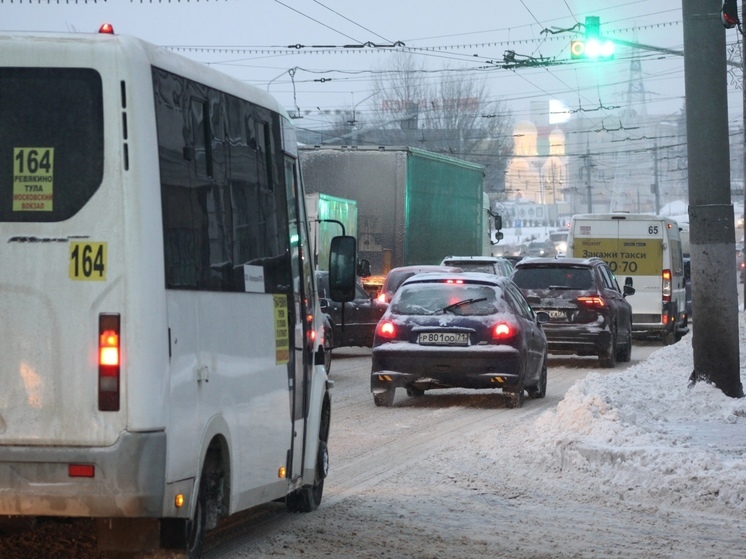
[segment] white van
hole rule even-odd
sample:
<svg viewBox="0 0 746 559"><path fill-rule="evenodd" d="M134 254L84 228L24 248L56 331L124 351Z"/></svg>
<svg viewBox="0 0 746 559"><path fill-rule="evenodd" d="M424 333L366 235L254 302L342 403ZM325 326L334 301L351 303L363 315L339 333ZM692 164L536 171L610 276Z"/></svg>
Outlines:
<svg viewBox="0 0 746 559"><path fill-rule="evenodd" d="M562 229L549 232L549 239L555 246L557 256L566 256L567 252L569 231L566 229Z"/></svg>
<svg viewBox="0 0 746 559"><path fill-rule="evenodd" d="M599 257L605 260L622 283L633 286L636 291L629 299L633 312L633 334L660 336L666 346L673 343L688 332L684 269L680 231L677 222L669 218L650 214L613 213L609 214L583 214L573 216L568 240L568 257Z"/></svg>

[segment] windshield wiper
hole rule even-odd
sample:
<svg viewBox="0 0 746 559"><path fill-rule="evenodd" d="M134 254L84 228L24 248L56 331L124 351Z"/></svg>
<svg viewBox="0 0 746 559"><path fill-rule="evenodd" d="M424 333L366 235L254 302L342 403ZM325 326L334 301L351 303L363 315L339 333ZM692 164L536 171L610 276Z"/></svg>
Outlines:
<svg viewBox="0 0 746 559"><path fill-rule="evenodd" d="M448 312L465 305L474 303L479 302L485 301L487 300L486 296L481 298L474 298L462 300L442 308L442 312Z"/></svg>

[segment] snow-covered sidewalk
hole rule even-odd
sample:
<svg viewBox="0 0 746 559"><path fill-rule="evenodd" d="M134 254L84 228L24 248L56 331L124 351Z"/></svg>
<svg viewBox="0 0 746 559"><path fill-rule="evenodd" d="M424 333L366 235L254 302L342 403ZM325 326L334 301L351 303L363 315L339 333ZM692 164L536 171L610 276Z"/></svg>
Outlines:
<svg viewBox="0 0 746 559"><path fill-rule="evenodd" d="M561 468L581 469L600 477L610 484L648 488L653 499L675 503L690 501L742 515L746 509L746 399L731 399L713 386L702 382L688 389L688 379L693 367L691 336L687 336L678 343L658 350L644 362L619 373L606 374L592 373L572 387L554 410L545 413L536 420L534 441ZM746 316L740 314L741 378L743 384L746 347Z"/></svg>

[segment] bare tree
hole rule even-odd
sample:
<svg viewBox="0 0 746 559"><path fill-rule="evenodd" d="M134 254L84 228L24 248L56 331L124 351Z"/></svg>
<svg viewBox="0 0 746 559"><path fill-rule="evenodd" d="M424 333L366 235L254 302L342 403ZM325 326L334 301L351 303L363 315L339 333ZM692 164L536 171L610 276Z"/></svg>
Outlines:
<svg viewBox="0 0 746 559"><path fill-rule="evenodd" d="M379 73L374 83L376 103L371 120L381 124L372 126L358 137L361 143L386 143L390 145L406 145L446 154L483 165L486 173L485 188L488 192L504 189L504 174L509 158L512 154L512 116L504 101L491 100L487 82L473 70L447 68L435 71L428 70L424 63L410 54L402 54L393 58L390 64Z"/></svg>

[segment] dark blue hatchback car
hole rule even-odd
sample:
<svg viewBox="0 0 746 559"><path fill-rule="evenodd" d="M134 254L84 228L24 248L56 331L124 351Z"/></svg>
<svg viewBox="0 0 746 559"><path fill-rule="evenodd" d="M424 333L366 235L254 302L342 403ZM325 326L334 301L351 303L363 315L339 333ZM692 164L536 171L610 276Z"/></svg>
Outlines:
<svg viewBox="0 0 746 559"><path fill-rule="evenodd" d="M509 395L508 405L516 408L522 406L524 390L530 397L541 398L546 394L547 374L547 342L540 323L550 318L544 313L535 314L519 290L509 278L483 273L428 273L414 276L405 281L396 293L388 309L377 325L372 352L371 388L376 406L389 406L393 404L396 388L405 388L409 397L422 396L426 390L457 387L479 389L499 389Z"/></svg>

